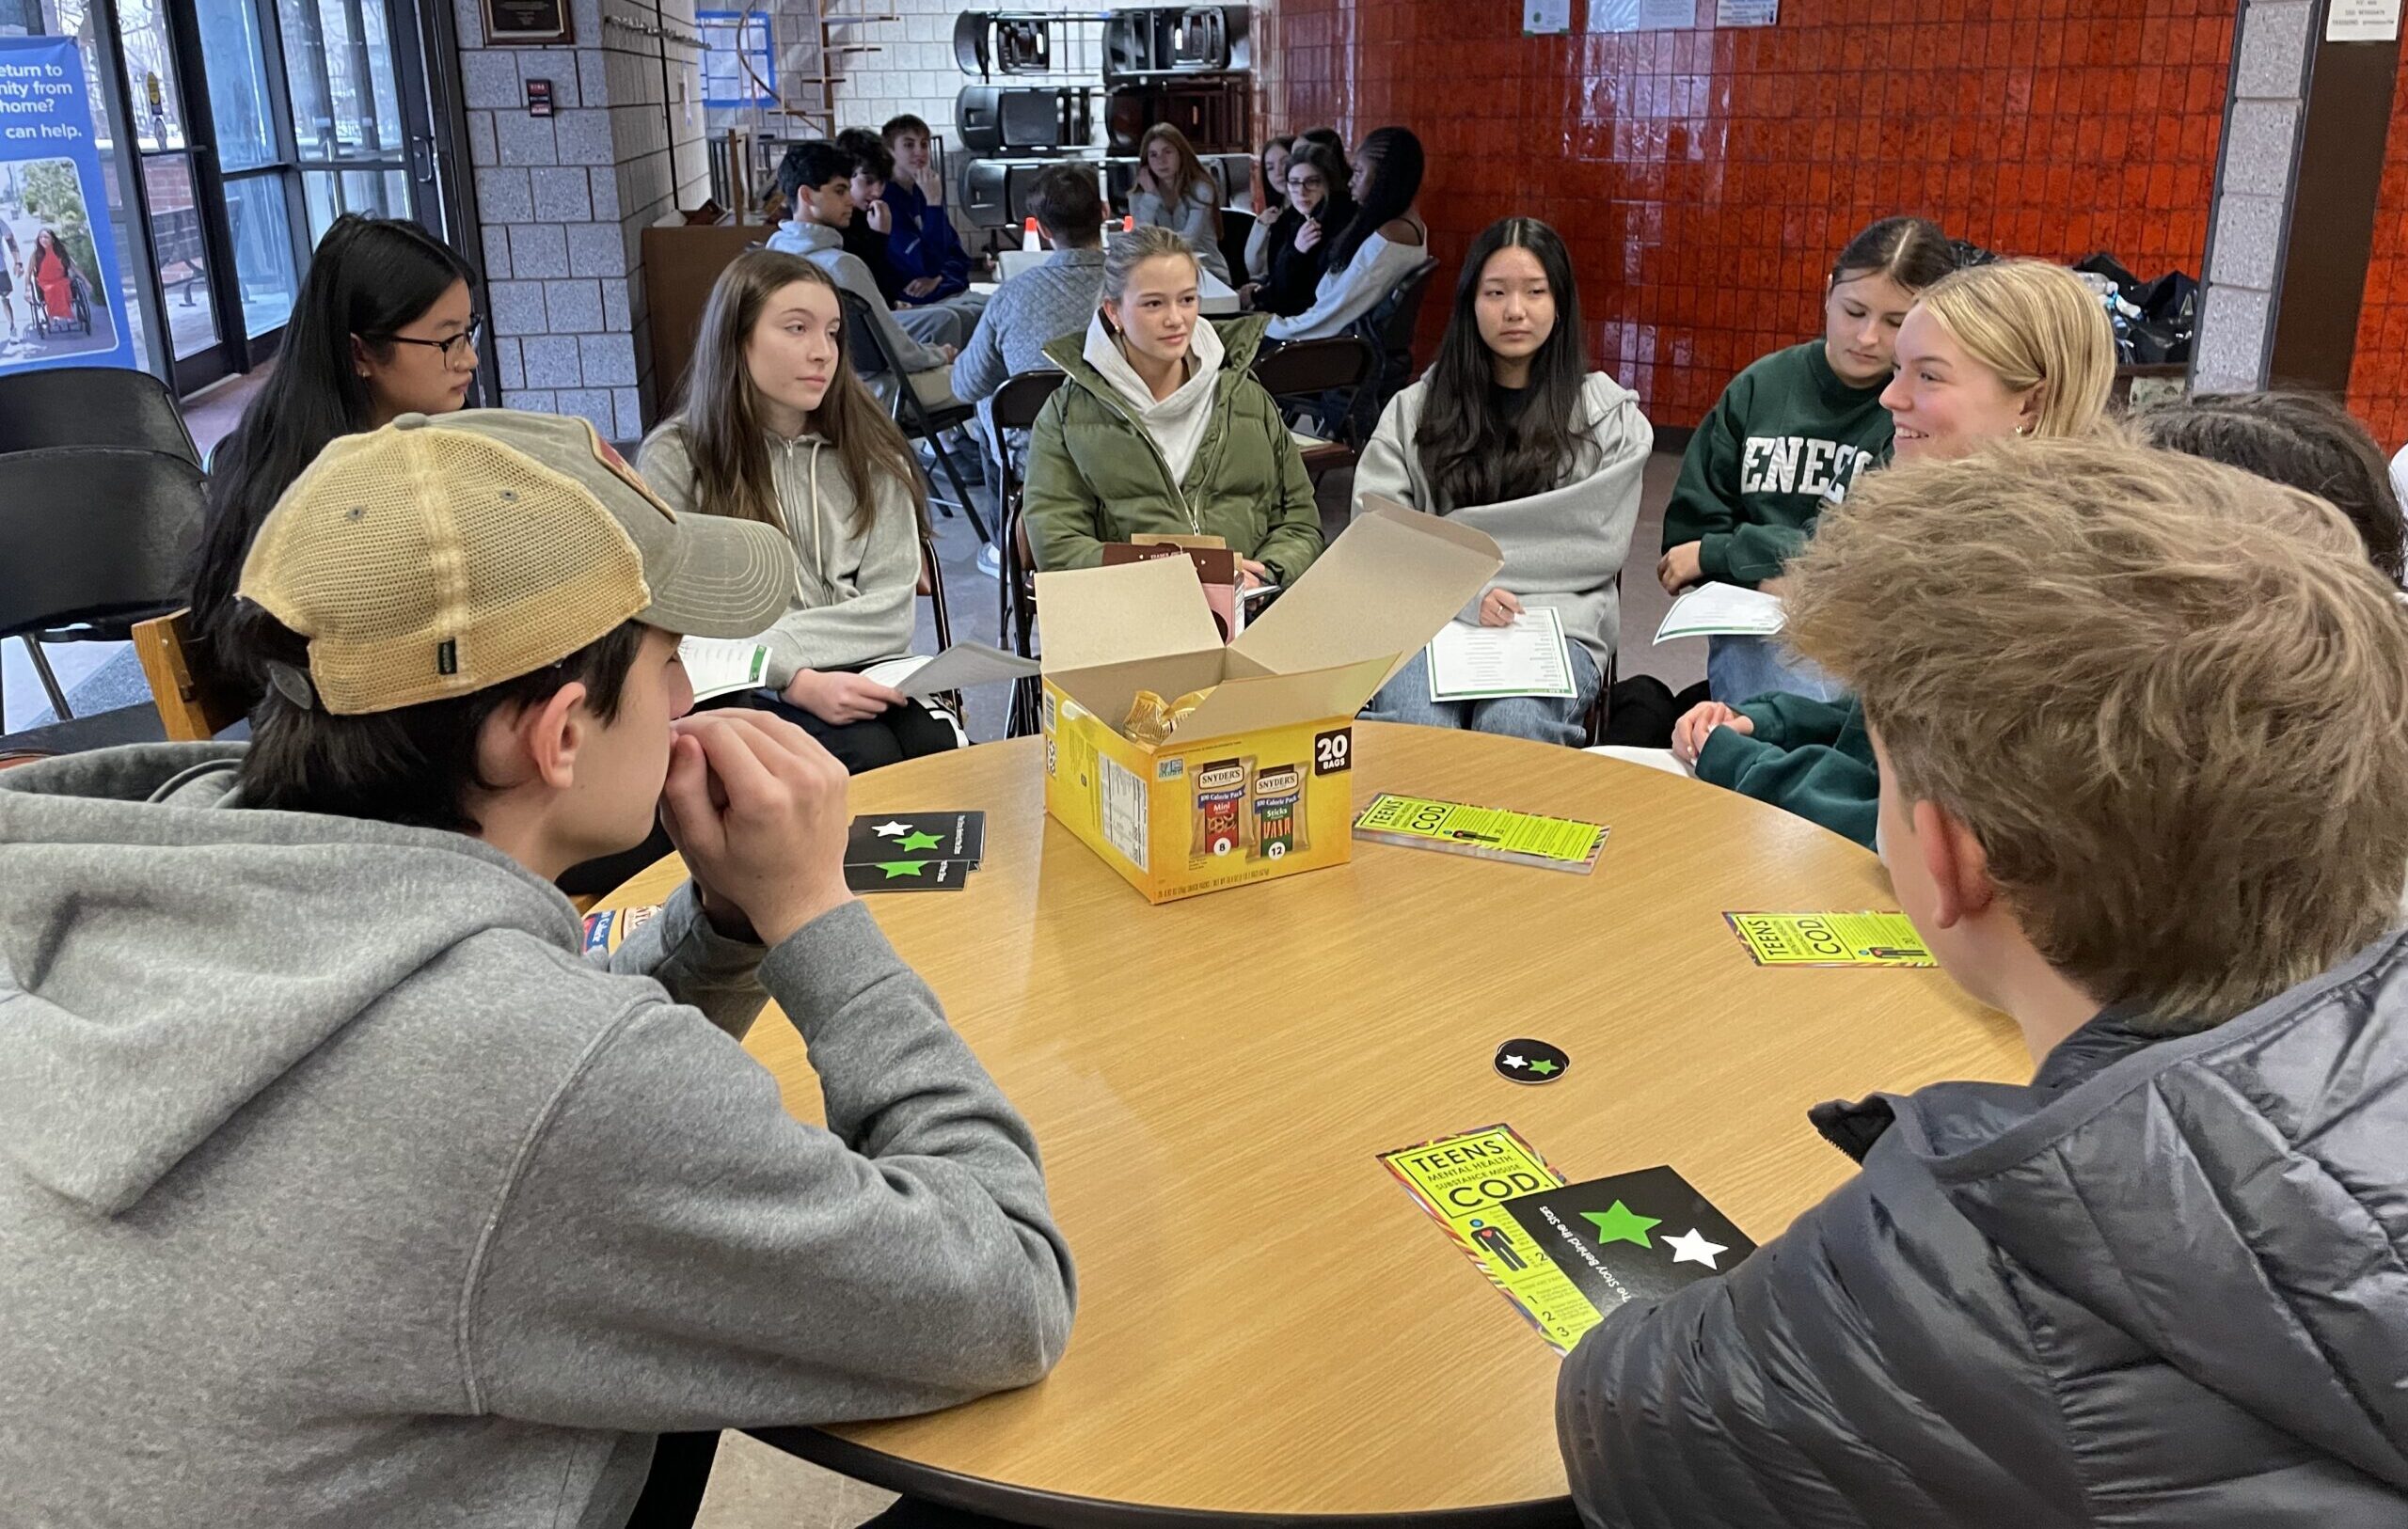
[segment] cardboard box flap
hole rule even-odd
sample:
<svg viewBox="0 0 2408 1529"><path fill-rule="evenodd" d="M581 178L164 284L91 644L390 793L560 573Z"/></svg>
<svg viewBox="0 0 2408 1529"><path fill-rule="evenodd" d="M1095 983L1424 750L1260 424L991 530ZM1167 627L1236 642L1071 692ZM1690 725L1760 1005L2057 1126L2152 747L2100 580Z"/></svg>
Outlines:
<svg viewBox="0 0 2408 1529"><path fill-rule="evenodd" d="M1117 566L1038 573L1036 582L1042 666L1050 673L1215 648L1222 642L1194 565L1184 557L1167 557Z"/></svg>
<svg viewBox="0 0 2408 1529"><path fill-rule="evenodd" d="M1391 665L1421 647L1482 591L1503 564L1496 541L1473 528L1408 509L1372 495L1345 532L1231 644L1233 651L1283 674L1380 658Z"/></svg>
<svg viewBox="0 0 2408 1529"><path fill-rule="evenodd" d="M1180 723L1164 749L1177 749L1187 743L1263 731L1327 717L1352 717L1386 679L1391 662L1383 655L1354 663L1265 677L1224 681Z"/></svg>

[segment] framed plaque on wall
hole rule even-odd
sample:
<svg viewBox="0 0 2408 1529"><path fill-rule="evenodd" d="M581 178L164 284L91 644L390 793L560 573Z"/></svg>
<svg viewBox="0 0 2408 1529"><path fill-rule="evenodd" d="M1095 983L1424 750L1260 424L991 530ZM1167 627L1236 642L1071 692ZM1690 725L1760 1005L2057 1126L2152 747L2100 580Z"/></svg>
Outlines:
<svg viewBox="0 0 2408 1529"><path fill-rule="evenodd" d="M575 41L571 0L483 0L485 40L490 45L562 45Z"/></svg>

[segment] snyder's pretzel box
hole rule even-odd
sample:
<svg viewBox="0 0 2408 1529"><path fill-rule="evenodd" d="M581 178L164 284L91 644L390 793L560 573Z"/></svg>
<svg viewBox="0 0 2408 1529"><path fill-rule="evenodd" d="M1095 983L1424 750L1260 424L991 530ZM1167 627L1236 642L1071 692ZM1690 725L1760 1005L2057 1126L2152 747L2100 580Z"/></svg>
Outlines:
<svg viewBox="0 0 2408 1529"><path fill-rule="evenodd" d="M1350 860L1354 715L1397 670L1484 589L1503 560L1493 539L1473 528L1376 499L1239 638L1223 646L1191 560L1182 557L1038 575L1037 602L1041 636L1047 811L1155 904ZM1161 745L1135 742L1122 731L1137 691L1152 691L1167 701L1210 686L1210 693Z"/></svg>

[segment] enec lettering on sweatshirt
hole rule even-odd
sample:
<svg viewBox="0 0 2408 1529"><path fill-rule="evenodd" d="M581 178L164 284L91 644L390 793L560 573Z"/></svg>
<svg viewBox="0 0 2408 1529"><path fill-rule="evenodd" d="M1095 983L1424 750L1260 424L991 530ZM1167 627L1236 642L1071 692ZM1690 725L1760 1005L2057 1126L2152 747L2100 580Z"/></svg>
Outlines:
<svg viewBox="0 0 2408 1529"><path fill-rule="evenodd" d="M1876 461L1870 453L1846 443L1807 436L1751 436L1744 443L1741 468L1741 491L1745 494L1803 494L1841 501L1859 473Z"/></svg>

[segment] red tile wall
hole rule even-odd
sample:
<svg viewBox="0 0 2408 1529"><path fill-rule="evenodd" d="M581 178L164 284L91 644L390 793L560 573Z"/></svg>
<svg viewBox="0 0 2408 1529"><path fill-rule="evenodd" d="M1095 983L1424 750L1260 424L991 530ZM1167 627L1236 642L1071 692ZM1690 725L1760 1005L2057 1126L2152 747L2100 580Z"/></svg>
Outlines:
<svg viewBox="0 0 2408 1529"><path fill-rule="evenodd" d="M1980 0L1787 0L1775 28L1588 34L1583 0L1569 36L1524 38L1513 0L1259 0L1266 118L1277 132L1331 123L1354 143L1371 127L1399 122L1420 134L1431 162L1421 201L1443 265L1420 326L1424 358L1443 324L1462 253L1481 227L1514 213L1552 222L1574 250L1594 364L1641 393L1657 426L1693 426L1735 372L1760 355L1819 331L1819 288L1840 245L1877 216L1912 213L1998 251L2071 260L2104 248L2146 278L2170 268L2202 270L2236 0L2046 0L2013 8Z"/></svg>
<svg viewBox="0 0 2408 1529"><path fill-rule="evenodd" d="M2371 429L2387 453L2408 445L2408 134L2399 126L2404 90L2408 92L2408 50L2403 50L2400 79L2395 90L2393 128L2387 144L2369 263L2350 383L2350 409Z"/></svg>

